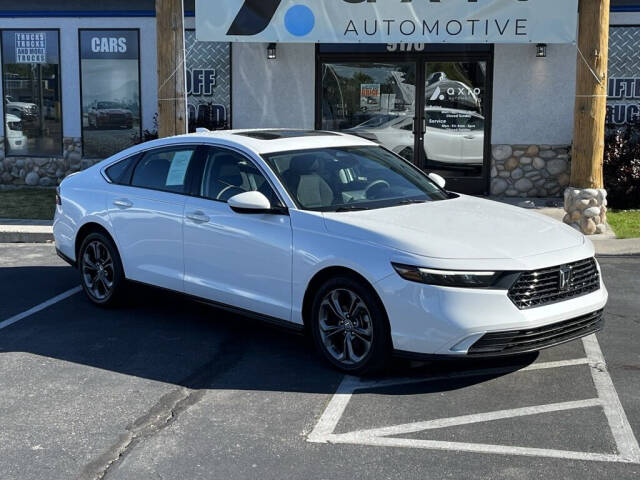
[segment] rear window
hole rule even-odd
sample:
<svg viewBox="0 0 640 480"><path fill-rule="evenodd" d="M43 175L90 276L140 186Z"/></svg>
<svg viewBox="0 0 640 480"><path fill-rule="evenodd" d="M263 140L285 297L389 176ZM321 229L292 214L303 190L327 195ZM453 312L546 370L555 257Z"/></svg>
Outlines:
<svg viewBox="0 0 640 480"><path fill-rule="evenodd" d="M118 162L104 170L107 177L112 183L119 184L129 184L131 173L131 169L138 157L138 155L134 155Z"/></svg>

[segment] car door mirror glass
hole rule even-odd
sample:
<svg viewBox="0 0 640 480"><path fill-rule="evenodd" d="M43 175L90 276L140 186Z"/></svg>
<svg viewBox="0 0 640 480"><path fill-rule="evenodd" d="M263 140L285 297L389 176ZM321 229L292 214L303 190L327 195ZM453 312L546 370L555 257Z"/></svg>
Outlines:
<svg viewBox="0 0 640 480"><path fill-rule="evenodd" d="M429 172L428 177L441 188L444 189L444 188L446 184L446 180L441 176L435 173L430 173Z"/></svg>
<svg viewBox="0 0 640 480"><path fill-rule="evenodd" d="M272 208L270 202L265 195L257 191L250 191L248 192L240 193L228 199L227 203L228 203L231 209L239 213L266 213L271 212Z"/></svg>

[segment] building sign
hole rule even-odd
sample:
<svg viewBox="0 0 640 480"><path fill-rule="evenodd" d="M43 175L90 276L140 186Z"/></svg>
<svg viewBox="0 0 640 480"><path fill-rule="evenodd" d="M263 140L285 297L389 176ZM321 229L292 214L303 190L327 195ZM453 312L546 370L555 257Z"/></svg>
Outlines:
<svg viewBox="0 0 640 480"><path fill-rule="evenodd" d="M640 42L640 26L613 26L610 32L609 60L608 101L606 122L611 125L621 125L633 123L640 123L640 50L638 46Z"/></svg>
<svg viewBox="0 0 640 480"><path fill-rule="evenodd" d="M42 64L46 63L46 36L44 32L21 32L15 34L16 63L38 63Z"/></svg>
<svg viewBox="0 0 640 480"><path fill-rule="evenodd" d="M367 83L360 85L360 106L363 111L373 111L380 110L380 103L381 95L380 84Z"/></svg>
<svg viewBox="0 0 640 480"><path fill-rule="evenodd" d="M259 42L394 43L534 43L570 43L576 40L578 0L336 0L326 1L294 0L196 0L196 30L199 41Z"/></svg>
<svg viewBox="0 0 640 480"><path fill-rule="evenodd" d="M189 120L189 130L194 131L198 126L210 129L219 129L230 128L231 88L231 59L230 44L223 42L197 42L194 30L186 30L185 35L187 82L186 80Z"/></svg>
<svg viewBox="0 0 640 480"><path fill-rule="evenodd" d="M35 31L25 30L23 31L12 31L10 35L3 35L3 59L5 63L20 64L37 64L58 63L58 43L57 32L53 31Z"/></svg>
<svg viewBox="0 0 640 480"><path fill-rule="evenodd" d="M141 135L141 121L139 59L139 30L94 30L80 30L81 93L83 152L85 157L94 158L105 158L130 146L139 143Z"/></svg>

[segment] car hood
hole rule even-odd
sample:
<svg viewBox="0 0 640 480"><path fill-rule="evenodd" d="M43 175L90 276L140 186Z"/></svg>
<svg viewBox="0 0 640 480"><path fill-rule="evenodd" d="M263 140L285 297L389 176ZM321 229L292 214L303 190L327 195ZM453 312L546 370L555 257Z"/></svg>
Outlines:
<svg viewBox="0 0 640 480"><path fill-rule="evenodd" d="M121 109L117 109L113 108L115 109L98 109L99 112L109 114L123 114L130 113L130 111L129 110Z"/></svg>
<svg viewBox="0 0 640 480"><path fill-rule="evenodd" d="M349 212L325 212L324 216L326 228L331 234L392 248L409 253L422 256L447 259L514 259L532 256L584 245L584 236L567 225L540 214L497 202L462 195L457 198L439 201L370 210Z"/></svg>

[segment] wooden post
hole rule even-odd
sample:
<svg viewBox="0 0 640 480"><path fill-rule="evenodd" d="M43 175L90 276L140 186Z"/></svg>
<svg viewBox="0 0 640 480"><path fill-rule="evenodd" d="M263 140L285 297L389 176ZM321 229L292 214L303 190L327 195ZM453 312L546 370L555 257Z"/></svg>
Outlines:
<svg viewBox="0 0 640 480"><path fill-rule="evenodd" d="M570 185L579 188L603 188L603 175L602 170L604 150L604 131L606 111L608 49L610 0L579 0L579 18L576 95L575 108L574 134Z"/></svg>
<svg viewBox="0 0 640 480"><path fill-rule="evenodd" d="M184 42L184 26L183 22L184 14L183 0L156 0L158 96L158 134L160 138L187 133L187 120L185 59Z"/></svg>

